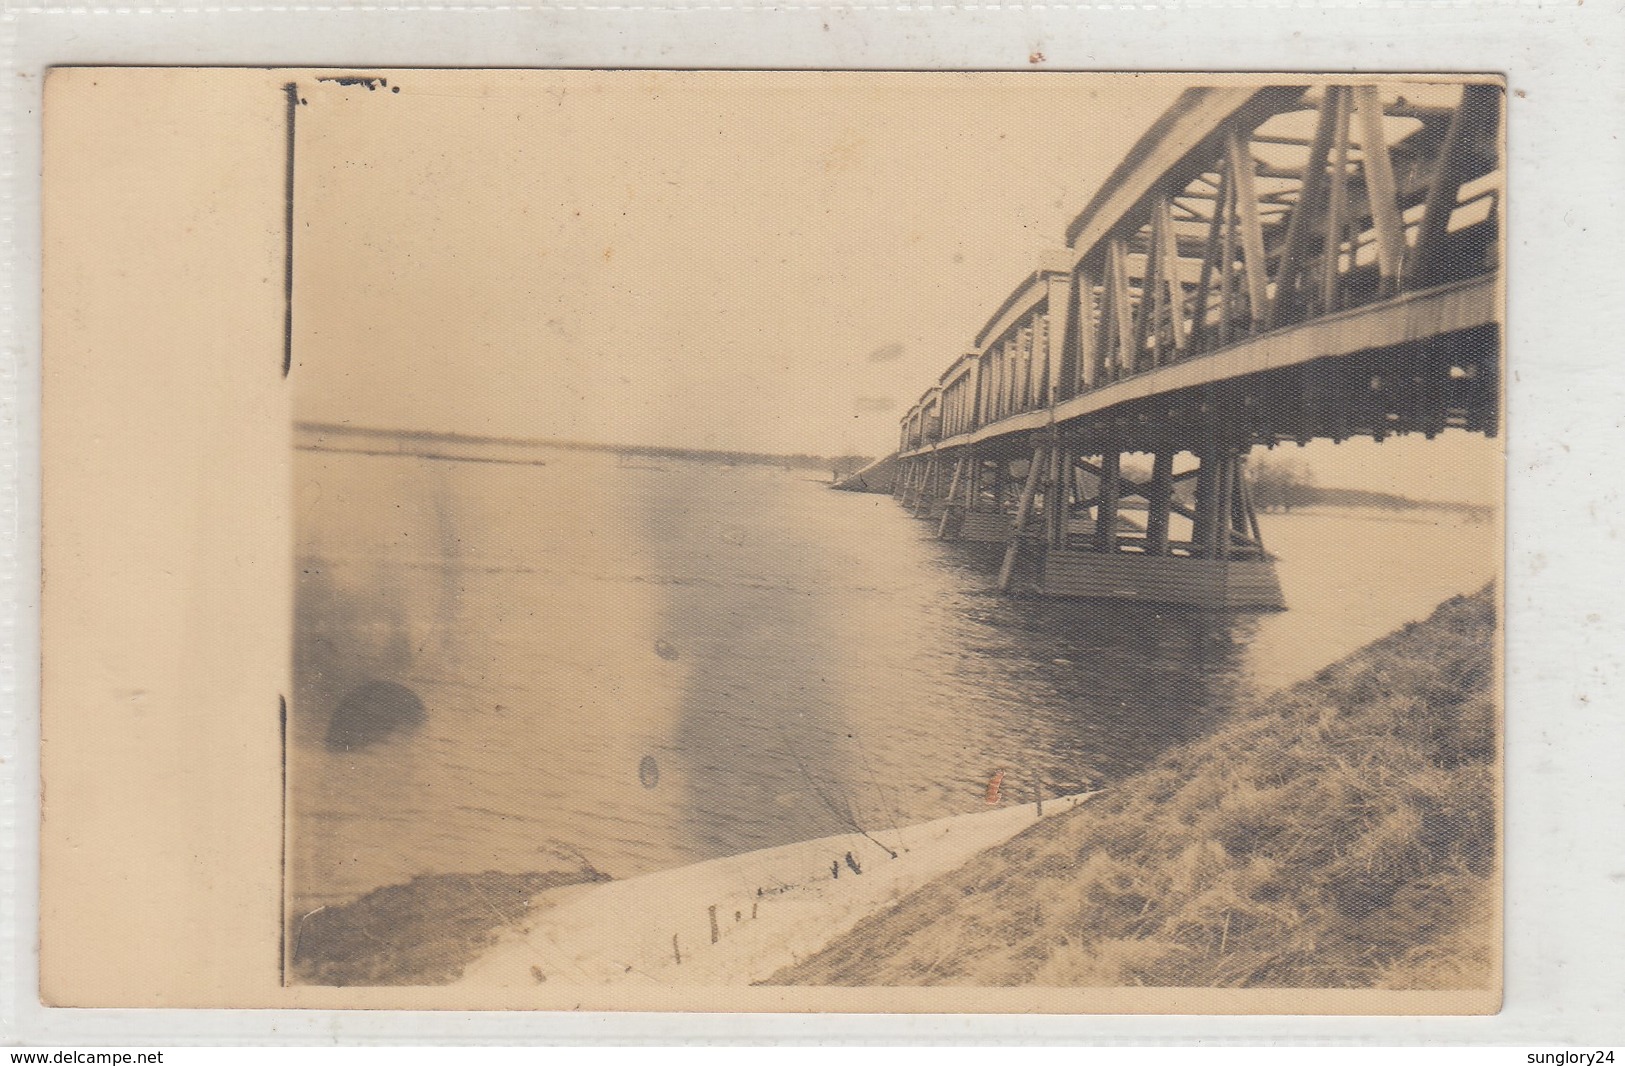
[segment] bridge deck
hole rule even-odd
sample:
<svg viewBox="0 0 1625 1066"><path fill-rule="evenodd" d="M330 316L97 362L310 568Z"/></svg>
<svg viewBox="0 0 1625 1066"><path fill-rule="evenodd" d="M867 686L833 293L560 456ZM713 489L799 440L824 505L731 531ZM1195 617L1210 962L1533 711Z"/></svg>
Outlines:
<svg viewBox="0 0 1625 1066"><path fill-rule="evenodd" d="M1350 409L1391 401L1414 418L1395 420L1374 409L1360 432L1434 431L1448 425L1494 431L1499 379L1500 86L1491 82L1199 88L1187 91L1129 152L1067 231L1067 245L1019 283L978 332L969 351L952 363L903 420L899 453L906 457L946 447L994 443L1052 425L1096 437L1090 416L1166 395L1204 407L1237 400L1223 385L1270 386L1279 434L1304 439L1304 425L1292 426L1291 394L1319 389L1312 375L1274 374L1321 360L1403 350L1425 368L1424 395L1369 397L1339 385ZM1224 428L1222 417L1160 427L1176 446ZM1374 357L1348 370L1399 383L1409 368ZM1142 424L1153 414L1143 405L1114 414ZM1341 440L1344 424L1327 420L1319 429ZM1276 430L1262 425L1251 439L1274 443ZM1206 388L1207 397L1176 395ZM1255 394L1240 404L1264 404Z"/></svg>
<svg viewBox="0 0 1625 1066"><path fill-rule="evenodd" d="M1296 328L1256 336L1202 356L1135 375L1047 407L1024 412L901 453L902 458L1019 435L1096 414L1127 403L1234 380L1269 371L1301 366L1321 359L1401 346L1500 323L1500 296L1497 278L1479 277L1421 292L1408 293L1377 303L1314 319Z"/></svg>

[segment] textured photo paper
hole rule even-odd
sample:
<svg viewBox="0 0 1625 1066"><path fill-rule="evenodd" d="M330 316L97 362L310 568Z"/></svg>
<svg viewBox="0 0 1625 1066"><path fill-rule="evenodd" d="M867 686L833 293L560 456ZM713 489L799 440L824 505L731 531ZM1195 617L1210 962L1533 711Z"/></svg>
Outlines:
<svg viewBox="0 0 1625 1066"><path fill-rule="evenodd" d="M60 69L46 90L43 995L54 1005L881 1011L1486 1013L1500 1004L1503 86L1491 77L914 72Z"/></svg>

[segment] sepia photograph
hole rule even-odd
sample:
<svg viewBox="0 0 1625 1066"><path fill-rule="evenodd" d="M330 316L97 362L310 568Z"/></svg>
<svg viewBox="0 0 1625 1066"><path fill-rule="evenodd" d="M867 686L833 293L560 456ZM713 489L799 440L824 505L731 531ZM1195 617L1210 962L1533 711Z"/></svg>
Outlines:
<svg viewBox="0 0 1625 1066"><path fill-rule="evenodd" d="M1505 576L1506 82L1490 73L1276 74L1057 71L1036 50L1022 71L56 67L44 89L43 613L39 993L46 1006L274 1008L794 1014L1490 1015L1502 1009Z"/></svg>
<svg viewBox="0 0 1625 1066"><path fill-rule="evenodd" d="M297 74L287 81L285 369L292 399L292 681L285 705L282 982L292 987L448 986L472 1004L486 991L622 985L632 1006L667 988L877 988L873 1009L907 1009L884 991L937 987L1057 991L1169 990L1148 1009L1190 1007L1178 989L1376 990L1458 994L1413 1009L1493 1013L1500 997L1500 577L1502 569L1502 82L1484 76L399 70Z"/></svg>

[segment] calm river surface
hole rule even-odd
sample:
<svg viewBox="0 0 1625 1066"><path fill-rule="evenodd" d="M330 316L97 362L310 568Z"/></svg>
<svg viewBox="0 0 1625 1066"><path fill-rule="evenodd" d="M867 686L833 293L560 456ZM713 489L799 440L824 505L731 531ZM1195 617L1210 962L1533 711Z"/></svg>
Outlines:
<svg viewBox="0 0 1625 1066"><path fill-rule="evenodd" d="M298 564L295 683L290 736L290 889L295 909L342 901L424 873L546 870L565 851L616 877L859 828L881 835L926 819L985 808L987 780L1001 768L1009 800L1112 783L1246 699L1297 679L1492 578L1500 560L1496 526L1428 510L1397 518L1343 513L1262 516L1291 609L1274 615L1224 615L1115 604L1006 599L987 591L997 559L985 547L939 543L889 497L833 492L804 471L537 449L530 465L307 451L295 452ZM349 752L328 747L330 721L345 695L378 680L405 686L423 702L422 720Z"/></svg>

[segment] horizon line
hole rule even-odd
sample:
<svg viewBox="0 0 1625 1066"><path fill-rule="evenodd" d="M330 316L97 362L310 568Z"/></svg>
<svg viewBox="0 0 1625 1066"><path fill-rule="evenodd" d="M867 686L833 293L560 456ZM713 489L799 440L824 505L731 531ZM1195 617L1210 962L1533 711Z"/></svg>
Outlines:
<svg viewBox="0 0 1625 1066"><path fill-rule="evenodd" d="M292 423L295 432L344 434L375 438L403 438L432 442L550 447L571 450L663 452L702 455L756 457L774 459L861 459L872 461L876 456L865 453L830 454L815 452L770 451L746 448L708 447L681 445L640 444L539 437L522 437L439 430L392 428L294 419Z"/></svg>

